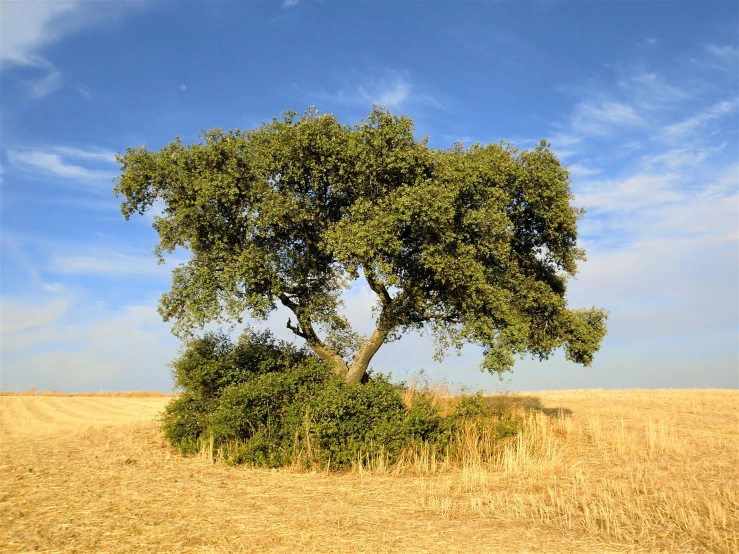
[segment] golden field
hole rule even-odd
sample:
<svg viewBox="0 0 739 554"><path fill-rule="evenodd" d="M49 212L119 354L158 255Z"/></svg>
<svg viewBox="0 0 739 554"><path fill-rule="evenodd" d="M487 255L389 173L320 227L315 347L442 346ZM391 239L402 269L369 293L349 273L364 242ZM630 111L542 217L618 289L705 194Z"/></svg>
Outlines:
<svg viewBox="0 0 739 554"><path fill-rule="evenodd" d="M228 467L205 456L182 458L162 441L156 418L169 398L143 393L108 395L0 395L0 550L8 552L295 552L739 552L739 390L590 391L586 390L507 395L493 399L526 414L525 431L515 439L489 444L473 433L456 463L421 453L389 468L377 460L343 474Z"/></svg>

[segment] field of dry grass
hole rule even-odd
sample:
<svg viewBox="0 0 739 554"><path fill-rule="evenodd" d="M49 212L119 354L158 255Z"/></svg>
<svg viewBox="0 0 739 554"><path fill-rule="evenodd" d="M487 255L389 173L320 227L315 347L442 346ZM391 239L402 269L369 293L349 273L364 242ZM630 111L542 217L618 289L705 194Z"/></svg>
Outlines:
<svg viewBox="0 0 739 554"><path fill-rule="evenodd" d="M450 465L430 454L389 468L378 462L342 475L227 467L203 457L181 458L161 440L156 417L169 398L143 395L91 396L0 395L0 551L17 552L664 552L739 552L739 390L677 390L673 391L569 391L532 393L495 399L527 414L525 432L513 441L484 446L471 434L462 463Z"/></svg>

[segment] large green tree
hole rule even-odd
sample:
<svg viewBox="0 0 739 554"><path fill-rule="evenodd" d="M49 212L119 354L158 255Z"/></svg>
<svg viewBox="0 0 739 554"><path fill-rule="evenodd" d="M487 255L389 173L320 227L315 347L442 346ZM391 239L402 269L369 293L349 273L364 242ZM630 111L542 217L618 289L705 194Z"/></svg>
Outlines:
<svg viewBox="0 0 739 554"><path fill-rule="evenodd" d="M191 258L173 270L172 290L162 296L159 311L177 336L187 336L211 321L240 321L244 313L263 319L280 303L293 312L286 326L351 384L362 382L372 357L384 343L398 338L407 330L428 328L435 337L439 354L470 342L484 348L483 368L498 373L511 369L516 356L529 354L543 360L561 346L571 361L589 365L605 334L606 313L599 309L569 310L565 297L566 283L585 253L577 245L577 222L583 211L570 205L572 199L567 172L544 140L531 152L500 143L438 150L415 138L412 120L377 108L358 125L346 125L311 108L301 115L291 111L251 131L205 131L202 142L186 146L178 139L156 152L133 147L117 158L123 169L114 191L125 198L121 207L125 219L159 205L163 211L152 223L161 239L155 251L159 258L181 246ZM377 297L374 332L368 337L355 333L342 313L341 292L362 277Z"/></svg>

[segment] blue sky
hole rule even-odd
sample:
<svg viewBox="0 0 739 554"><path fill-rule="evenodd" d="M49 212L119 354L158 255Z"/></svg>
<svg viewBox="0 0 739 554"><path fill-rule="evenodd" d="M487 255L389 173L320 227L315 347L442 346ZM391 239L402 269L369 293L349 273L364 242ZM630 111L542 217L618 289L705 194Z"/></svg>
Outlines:
<svg viewBox="0 0 739 554"><path fill-rule="evenodd" d="M418 137L428 135L433 147L505 140L527 149L545 137L570 170L575 203L589 210L579 228L588 256L568 294L572 307L597 305L611 311L609 334L591 369L568 363L559 355L544 363L522 360L504 382L479 372L480 352L471 347L439 364L433 361L430 339L415 334L381 348L371 367L402 377L424 368L429 378L491 391L578 388L626 388L739 387L739 263L738 259L739 193L739 9L735 2L311 2L18 2L3 0L0 6L0 198L1 202L0 381L3 390L172 389L167 362L177 354L178 343L156 312L158 297L170 287L170 271L185 252L159 267L151 252L157 240L148 215L124 222L111 189L118 170L113 156L127 147L161 148L176 136L193 143L203 128L252 128L288 109L302 111L310 104L350 124L362 120L376 103L415 119ZM358 285L346 295L348 316L360 329L369 330L372 293ZM268 323L279 337L291 338L280 310Z"/></svg>

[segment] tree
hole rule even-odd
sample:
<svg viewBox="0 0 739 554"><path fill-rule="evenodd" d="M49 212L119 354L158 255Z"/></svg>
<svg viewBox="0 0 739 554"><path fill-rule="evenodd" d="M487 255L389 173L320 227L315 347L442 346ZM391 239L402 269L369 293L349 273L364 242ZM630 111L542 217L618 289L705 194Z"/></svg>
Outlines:
<svg viewBox="0 0 739 554"><path fill-rule="evenodd" d="M416 139L412 120L376 107L359 125L342 125L336 118L309 108L303 115L291 111L251 131L207 131L203 142L185 146L179 138L159 151L129 148L118 160L123 167L115 188L125 218L148 211L157 202L164 210L152 223L160 239L155 251L160 260L180 246L190 252L190 259L173 270L172 290L162 296L159 311L165 321L173 321L173 334L187 336L211 321L240 321L244 313L263 319L280 303L293 312L286 326L351 384L361 383L378 348L410 330L430 329L436 341L437 355L470 342L483 347L483 369L500 373L512 368L515 356L529 354L543 360L561 346L570 360L589 366L606 332L606 312L599 309L569 310L565 297L567 277L573 276L585 252L577 246L577 221L584 211L572 206L567 172L543 140L533 151L522 151L503 143L437 150ZM354 332L341 311L341 292L362 277L377 297L374 332L367 338Z"/></svg>

